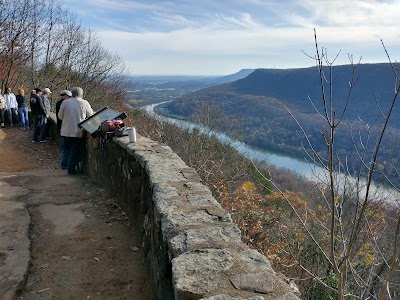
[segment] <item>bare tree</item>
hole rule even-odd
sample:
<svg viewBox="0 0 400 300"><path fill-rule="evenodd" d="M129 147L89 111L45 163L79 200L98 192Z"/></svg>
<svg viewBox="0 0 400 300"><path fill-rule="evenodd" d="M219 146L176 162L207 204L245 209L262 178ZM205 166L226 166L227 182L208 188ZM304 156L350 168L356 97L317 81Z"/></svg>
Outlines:
<svg viewBox="0 0 400 300"><path fill-rule="evenodd" d="M82 86L89 101L91 101L96 109L111 103L120 104L124 96L124 63L118 55L111 53L103 47L98 36L82 26L73 13L62 7L58 0L11 0L3 3L0 12L0 80L2 88L9 85L14 86L18 84L32 88L37 86L49 87L53 90L69 89L75 86Z"/></svg>
<svg viewBox="0 0 400 300"><path fill-rule="evenodd" d="M21 66L24 66L29 56L29 49L25 41L31 32L32 20L30 17L30 13L35 7L36 3L28 0L21 1L16 0L12 1L3 2L0 13L0 24L1 32L0 39L1 43L0 56L1 86L3 90L5 86L13 86L17 84L24 70Z"/></svg>
<svg viewBox="0 0 400 300"><path fill-rule="evenodd" d="M335 105L334 91L335 79L333 65L337 57L329 61L326 49L319 47L315 30L314 31L316 54L310 57L315 60L319 76L321 92L321 99L309 99L316 112L326 125L321 131L321 137L324 141L327 153L321 154L315 150L306 132L291 111L287 109L299 126L304 135L306 143L304 147L309 160L322 168L326 172L315 174L319 179L321 196L319 205L325 206L330 216L326 223L322 220L310 221L314 217L311 213L302 214L291 204L290 199L286 198L311 241L325 262L325 269L313 269L296 253L289 253L303 270L328 290L335 292L338 300L349 299L393 299L398 295L399 273L399 238L400 216L398 206L385 209L388 214L385 218L389 225L386 229L385 238L381 237L382 224L373 224L371 215L378 211L382 205L373 193L373 179L379 174L384 177L384 172L379 166L379 154L384 138L389 120L393 117L393 110L400 92L400 87L396 88L391 104L386 113L381 110L382 119L378 133L374 135L369 131L364 135L353 135L353 143L359 159L359 170L355 172L347 163L346 158L339 155L340 145L336 145L336 135L340 126L345 126L344 118L359 77L357 70L359 63L354 63L353 58L349 56L352 73L344 106L339 111ZM360 262L359 253L368 247L368 261ZM331 273L338 285L327 284L326 278ZM399 80L394 64L391 63L395 77Z"/></svg>

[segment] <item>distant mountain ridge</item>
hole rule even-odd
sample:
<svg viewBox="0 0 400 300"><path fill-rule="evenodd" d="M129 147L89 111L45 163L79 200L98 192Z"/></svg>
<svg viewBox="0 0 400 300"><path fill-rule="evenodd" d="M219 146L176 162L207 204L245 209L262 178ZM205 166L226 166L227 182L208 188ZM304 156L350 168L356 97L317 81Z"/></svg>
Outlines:
<svg viewBox="0 0 400 300"><path fill-rule="evenodd" d="M312 113L313 109L311 105L305 105L309 96L317 104L321 96L321 87L319 75L315 66L310 68L278 70L272 69L259 69L244 79L232 83L232 87L237 93L273 97L284 100L300 109L304 112ZM392 71L390 64L362 64L357 67L355 75L358 78L351 94L351 101L347 118L352 119L359 113L366 114L370 117L376 116L371 114L375 105L374 93L384 108L393 99L394 91L395 76ZM333 71L334 84L333 89L333 98L337 107L343 108L349 93L349 84L352 74L352 68L350 65L334 66ZM329 87L325 85L327 96L329 96Z"/></svg>
<svg viewBox="0 0 400 300"><path fill-rule="evenodd" d="M310 102L309 98L322 115L324 114L321 97L321 85L318 71L316 67L293 69L257 69L245 77L229 83L213 86L185 95L174 101L163 106L169 113L190 118L194 116L195 108L206 105L219 109L230 121L218 125L220 129L229 132L239 132L239 138L249 144L270 150L275 150L297 155L305 155L302 146L307 142L299 132L299 128L288 113L285 106L293 113L309 135L310 140L315 144L317 151L323 151L325 146L321 138L321 132L325 132L326 126ZM387 113L395 93L396 81L390 64L381 63L379 64L361 64L357 66L355 74L357 81L353 88L350 101L345 116L346 126L337 134L337 143L341 148L342 154L351 155L354 151L348 127L355 131L362 131L365 124L376 125L382 122L380 108L383 114ZM349 85L353 72L352 65L345 65L332 67L333 83L332 94L338 117L346 104L349 92ZM395 116L390 123L387 138L394 140L400 126L400 112L399 105L395 105ZM324 86L327 98L330 98L329 87L325 81ZM382 150L389 156L390 148ZM327 68L325 75L330 76ZM360 117L365 123L360 122ZM217 115L212 119L218 119Z"/></svg>
<svg viewBox="0 0 400 300"><path fill-rule="evenodd" d="M289 69L258 69L241 79L225 84L213 86L182 97L168 106L177 114L176 105L182 106L192 98L201 98L206 102L213 101L217 98L226 99L227 94L231 94L231 100L236 99L241 96L275 98L284 104L302 113L313 114L315 110L308 100L311 99L316 107L322 109L320 78L316 67ZM345 116L347 120L353 120L361 116L370 122L379 117L380 113L374 97L386 113L395 91L395 76L392 71L390 64L380 63L382 64L363 64L359 65L355 74L357 79L351 94L351 100ZM332 93L337 112L341 111L344 107L349 94L349 84L352 74L352 67L347 65L333 67L334 84ZM400 118L390 123L397 128L400 128ZM326 97L330 97L329 87L325 86Z"/></svg>
<svg viewBox="0 0 400 300"><path fill-rule="evenodd" d="M200 76L170 75L157 75L135 76L128 76L134 83L141 84L147 83L153 85L172 85L177 84L182 85L186 83L192 85L198 83L204 85L213 85L225 83L241 79L252 73L256 69L243 69L238 72L229 75L223 76Z"/></svg>
<svg viewBox="0 0 400 300"><path fill-rule="evenodd" d="M243 69L238 72L230 75L219 77L209 80L211 82L216 84L220 84L227 83L242 79L246 77L255 71L255 69Z"/></svg>

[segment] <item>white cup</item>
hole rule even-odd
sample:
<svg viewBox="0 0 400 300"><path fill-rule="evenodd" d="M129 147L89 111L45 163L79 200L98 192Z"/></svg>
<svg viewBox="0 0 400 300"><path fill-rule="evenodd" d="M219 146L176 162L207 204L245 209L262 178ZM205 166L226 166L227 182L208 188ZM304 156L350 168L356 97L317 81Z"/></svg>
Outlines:
<svg viewBox="0 0 400 300"><path fill-rule="evenodd" d="M127 128L129 139L130 142L136 142L137 138L136 135L136 131L135 127L131 127L133 128Z"/></svg>

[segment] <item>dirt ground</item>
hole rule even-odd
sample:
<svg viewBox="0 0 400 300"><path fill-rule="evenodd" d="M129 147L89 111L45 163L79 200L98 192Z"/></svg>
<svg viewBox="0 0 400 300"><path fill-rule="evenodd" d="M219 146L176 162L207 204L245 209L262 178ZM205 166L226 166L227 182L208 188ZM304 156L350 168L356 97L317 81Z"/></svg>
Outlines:
<svg viewBox="0 0 400 300"><path fill-rule="evenodd" d="M0 131L0 178L12 186L20 186L28 189L29 193L17 200L26 203L31 219L30 237L31 241L31 264L25 287L20 296L20 300L73 299L151 299L143 258L140 241L134 229L130 225L128 219L113 198L83 175L67 176L65 170L59 169L59 158L60 152L58 144L52 140L47 143L31 143L32 131L25 132L17 128L5 128Z"/></svg>

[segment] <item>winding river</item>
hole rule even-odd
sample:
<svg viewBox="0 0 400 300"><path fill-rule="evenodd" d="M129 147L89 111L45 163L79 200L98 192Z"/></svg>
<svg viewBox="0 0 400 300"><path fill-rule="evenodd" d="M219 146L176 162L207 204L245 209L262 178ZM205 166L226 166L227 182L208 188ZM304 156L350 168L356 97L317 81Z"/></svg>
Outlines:
<svg viewBox="0 0 400 300"><path fill-rule="evenodd" d="M187 121L164 116L157 114L154 109L156 106L171 101L167 101L159 103L144 106L143 109L146 113L162 121L170 123L187 130L197 129L202 133L215 136L222 142L231 146L246 157L252 160L265 161L278 168L283 168L303 176L310 181L319 182L327 179L327 172L319 166L297 159L291 157L253 148L247 144L231 138L227 135L223 133L210 130L209 128ZM397 206L400 206L400 192L392 188L384 187L373 184L369 194L373 197L383 198L387 201ZM355 183L355 179L342 176L339 174L339 179L344 186L346 180ZM365 189L361 189L360 194L365 193Z"/></svg>

